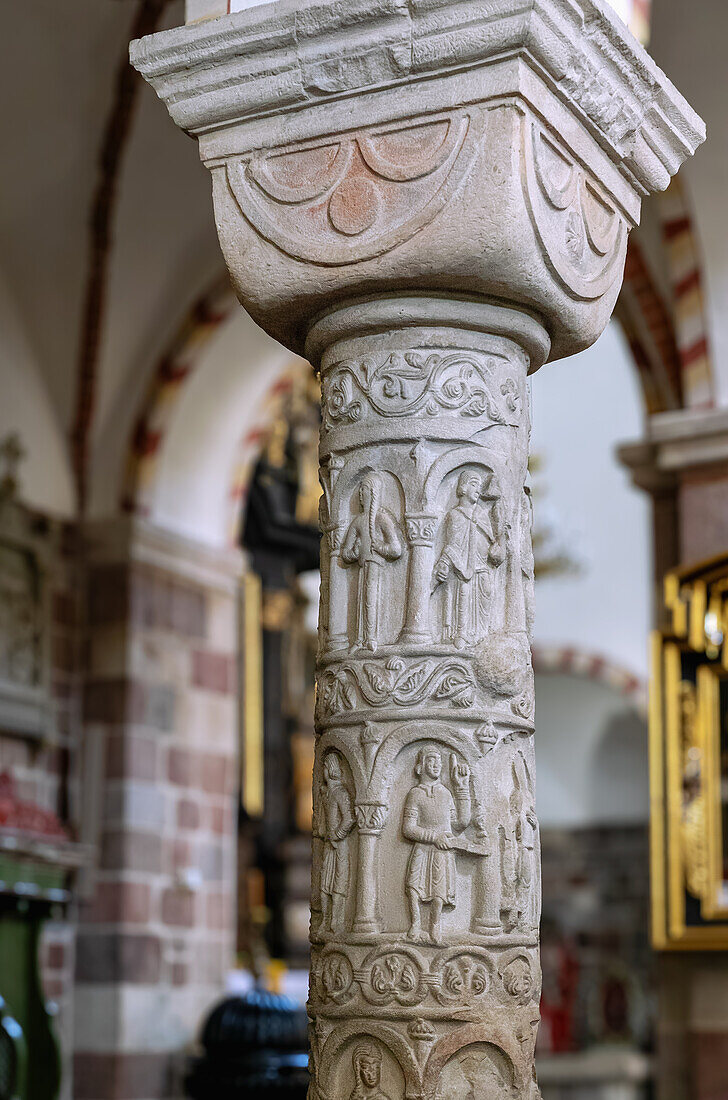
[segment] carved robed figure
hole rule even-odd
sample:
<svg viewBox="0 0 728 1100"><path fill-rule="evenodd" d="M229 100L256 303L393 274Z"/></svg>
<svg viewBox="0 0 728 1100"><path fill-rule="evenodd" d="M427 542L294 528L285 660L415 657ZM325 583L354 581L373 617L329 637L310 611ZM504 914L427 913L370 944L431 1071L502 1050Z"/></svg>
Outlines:
<svg viewBox="0 0 728 1100"><path fill-rule="evenodd" d="M465 469L459 476L456 490L457 504L447 513L443 526L443 546L435 571L435 584L447 584L443 637L460 649L478 642L493 628L495 572L505 559L504 535L498 495L494 490L493 474L484 475L476 470Z"/></svg>
<svg viewBox="0 0 728 1100"><path fill-rule="evenodd" d="M336 752L329 752L325 758L323 767L324 777L319 796L315 826L315 833L323 840L323 851L320 877L322 932L335 932L343 926L346 896L350 885L350 863L347 839L355 824L351 794L345 784L340 758Z"/></svg>
<svg viewBox="0 0 728 1100"><path fill-rule="evenodd" d="M360 514L353 519L346 533L341 550L341 559L345 564L358 566L356 609L356 625L355 646L373 651L377 649L381 615L383 567L401 557L403 549L398 523L391 511L382 504L383 484L380 476L372 471L363 477L359 489Z"/></svg>

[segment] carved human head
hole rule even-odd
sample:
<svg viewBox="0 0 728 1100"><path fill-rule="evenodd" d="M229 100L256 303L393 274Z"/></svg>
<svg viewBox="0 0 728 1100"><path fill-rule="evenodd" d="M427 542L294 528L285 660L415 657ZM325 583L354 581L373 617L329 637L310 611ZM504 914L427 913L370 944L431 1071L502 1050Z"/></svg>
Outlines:
<svg viewBox="0 0 728 1100"><path fill-rule="evenodd" d="M472 503L476 502L482 493L484 485L484 477L474 469L465 469L460 473L457 484L456 493L458 499L465 499Z"/></svg>
<svg viewBox="0 0 728 1100"><path fill-rule="evenodd" d="M380 1085L382 1060L381 1053L373 1043L361 1043L353 1051L353 1066L357 1085L362 1086L367 1089L373 1089Z"/></svg>
<svg viewBox="0 0 728 1100"><path fill-rule="evenodd" d="M362 478L359 488L359 499L362 510L365 511L370 507L375 508L378 503L381 496L382 483L379 475L375 471L370 471Z"/></svg>
<svg viewBox="0 0 728 1100"><path fill-rule="evenodd" d="M415 768L415 772L418 778L424 777L430 780L435 780L439 778L442 768L442 759L439 750L432 747L428 747L420 750L418 754Z"/></svg>
<svg viewBox="0 0 728 1100"><path fill-rule="evenodd" d="M327 754L324 760L324 770L325 778L329 781L336 781L342 779L342 773L341 762L338 753L332 751Z"/></svg>

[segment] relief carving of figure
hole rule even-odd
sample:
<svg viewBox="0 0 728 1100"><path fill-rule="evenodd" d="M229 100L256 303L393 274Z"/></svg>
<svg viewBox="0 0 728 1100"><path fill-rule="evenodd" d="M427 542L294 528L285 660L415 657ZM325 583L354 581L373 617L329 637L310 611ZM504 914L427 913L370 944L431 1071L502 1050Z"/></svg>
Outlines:
<svg viewBox="0 0 728 1100"><path fill-rule="evenodd" d="M524 487L515 515L515 532L513 523L506 523L506 628L515 632L526 631L530 639L533 631L535 594L534 589L535 567L531 533L532 527L532 503L529 489Z"/></svg>
<svg viewBox="0 0 728 1100"><path fill-rule="evenodd" d="M415 768L417 783L409 792L405 800L402 829L403 837L414 844L406 871L405 887L410 910L410 927L407 938L414 941L440 943L442 939L441 922L443 910L455 908L456 902L456 869L454 848L458 843L454 834L462 832L471 822L470 772L467 764L460 764L453 753L450 758L450 778L454 794L441 782L442 758L438 749L426 748L419 751ZM421 922L421 907L423 903L429 905L429 937L423 933Z"/></svg>
<svg viewBox="0 0 728 1100"><path fill-rule="evenodd" d="M323 767L324 776L317 808L316 834L323 840L323 848L320 889L321 893L322 931L334 933L343 926L346 896L349 886L349 863L348 838L355 824L352 796L345 783L339 754L332 751L325 756Z"/></svg>
<svg viewBox="0 0 728 1100"><path fill-rule="evenodd" d="M515 766L513 770L513 785L509 799L510 827L501 831L503 888L503 903L507 928L534 929L538 923L538 822L532 802L523 788Z"/></svg>
<svg viewBox="0 0 728 1100"><path fill-rule="evenodd" d="M521 508L519 537L521 570L523 581L526 629L530 639L532 637L535 614L535 594L534 590L535 576L535 565L532 538L532 498L528 489L524 489L521 498Z"/></svg>
<svg viewBox="0 0 728 1100"><path fill-rule="evenodd" d="M373 1043L365 1042L356 1046L353 1052L352 1060L355 1080L355 1085L348 1100L391 1100L381 1089L382 1054Z"/></svg>
<svg viewBox="0 0 728 1100"><path fill-rule="evenodd" d="M382 504L383 483L380 475L371 471L365 475L359 486L359 500L361 512L350 524L341 549L341 560L345 565L358 565L356 624L356 647L375 651L377 647L381 606L382 569L402 556L403 546L400 528L392 512Z"/></svg>
<svg viewBox="0 0 728 1100"><path fill-rule="evenodd" d="M444 640L463 648L481 641L492 626L494 572L505 560L505 539L501 518L500 495L495 488L493 474L483 475L472 468L460 473L456 489L457 503L446 515L443 526L444 540L442 550L434 570L434 588L446 583L444 626Z"/></svg>

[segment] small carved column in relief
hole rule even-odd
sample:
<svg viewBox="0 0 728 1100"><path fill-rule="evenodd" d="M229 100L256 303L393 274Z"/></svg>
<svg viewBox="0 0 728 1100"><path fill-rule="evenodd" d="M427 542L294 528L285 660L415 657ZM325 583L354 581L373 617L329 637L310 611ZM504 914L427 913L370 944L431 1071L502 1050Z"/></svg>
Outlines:
<svg viewBox="0 0 728 1100"><path fill-rule="evenodd" d="M534 808L534 701L529 639L533 618L533 565L527 492L529 373L591 344L604 329L619 293L629 230L639 222L641 197L662 188L704 136L701 121L604 4L593 0L534 0L514 22L511 4L349 3L321 0L316 5L273 3L134 43L131 58L166 102L176 123L198 136L202 158L212 173L216 225L234 287L253 318L284 345L308 357L322 379L321 475L328 546L323 571L316 723L314 884L311 975L311 1100L536 1100L534 1054L538 1008L539 841Z"/></svg>
<svg viewBox="0 0 728 1100"><path fill-rule="evenodd" d="M437 516L422 514L407 514L404 519L408 543L410 548L409 567L407 587L407 602L404 627L399 641L413 643L430 641L430 600L432 577L432 549L437 526Z"/></svg>
<svg viewBox="0 0 728 1100"><path fill-rule="evenodd" d="M376 802L363 802L357 804L355 808L359 839L357 869L357 878L355 890L356 907L352 925L354 933L375 933L379 931L378 904L377 842L382 833L386 817L387 808L385 804Z"/></svg>
<svg viewBox="0 0 728 1100"><path fill-rule="evenodd" d="M322 615L326 613L326 618L320 621L328 623L326 643L330 650L339 650L348 647L346 581L340 560L340 553L343 536L343 530L341 524L333 524L323 532L324 552L327 558L327 602L322 601Z"/></svg>

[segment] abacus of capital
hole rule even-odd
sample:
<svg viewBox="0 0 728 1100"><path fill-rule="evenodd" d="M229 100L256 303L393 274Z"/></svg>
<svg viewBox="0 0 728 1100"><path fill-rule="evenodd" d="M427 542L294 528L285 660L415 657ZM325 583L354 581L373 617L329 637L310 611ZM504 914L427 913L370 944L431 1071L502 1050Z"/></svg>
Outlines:
<svg viewBox="0 0 728 1100"><path fill-rule="evenodd" d="M222 249L240 300L256 321L288 347L306 355L321 374L322 587L318 673L310 996L312 1096L316 1100L496 1100L539 1096L533 1068L538 1013L539 831L534 809L534 704L529 642L533 616L533 566L527 474L530 372L592 344L608 322L620 287L627 240L644 196L663 187L704 137L701 121L607 7L592 0L322 0L312 3L279 2L156 35L132 45L132 60L165 102L175 122L198 138L201 157L212 173L215 216Z"/></svg>

